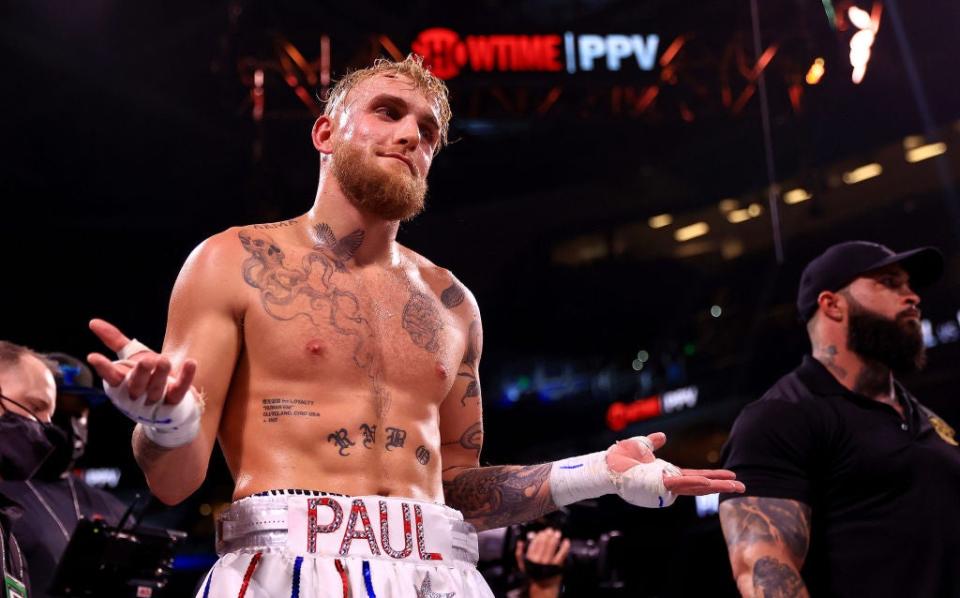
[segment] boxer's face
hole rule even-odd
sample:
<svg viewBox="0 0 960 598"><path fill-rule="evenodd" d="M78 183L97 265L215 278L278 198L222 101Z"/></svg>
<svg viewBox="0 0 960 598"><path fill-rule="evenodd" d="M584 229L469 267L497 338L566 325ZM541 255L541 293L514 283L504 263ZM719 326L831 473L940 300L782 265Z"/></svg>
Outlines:
<svg viewBox="0 0 960 598"><path fill-rule="evenodd" d="M27 408L28 412L11 402L0 400L0 413L9 411L25 417L32 415L43 422L50 422L55 407L56 387L53 375L43 362L31 355L23 355L17 364L0 368L0 393Z"/></svg>
<svg viewBox="0 0 960 598"><path fill-rule="evenodd" d="M341 108L332 115L330 140L333 172L347 196L362 208L389 220L407 220L422 211L427 187L426 178L440 140L439 113L437 106L421 93L410 80L400 76L378 75L362 81L347 95Z"/></svg>

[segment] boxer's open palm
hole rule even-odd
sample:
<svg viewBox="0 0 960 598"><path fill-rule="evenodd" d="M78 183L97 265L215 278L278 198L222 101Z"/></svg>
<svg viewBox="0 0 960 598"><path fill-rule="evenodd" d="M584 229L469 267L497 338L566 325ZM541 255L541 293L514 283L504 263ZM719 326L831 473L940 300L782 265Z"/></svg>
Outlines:
<svg viewBox="0 0 960 598"><path fill-rule="evenodd" d="M728 470L719 470L679 469L679 475L664 475L664 487L675 495L703 495L721 492L732 492L741 493L745 491L745 485L735 480L735 473ZM649 445L641 439L645 437L636 437L618 442L610 448L606 458L608 467L614 472L621 473L640 463L649 463L655 460L654 452L666 443L666 434L657 432L646 437Z"/></svg>

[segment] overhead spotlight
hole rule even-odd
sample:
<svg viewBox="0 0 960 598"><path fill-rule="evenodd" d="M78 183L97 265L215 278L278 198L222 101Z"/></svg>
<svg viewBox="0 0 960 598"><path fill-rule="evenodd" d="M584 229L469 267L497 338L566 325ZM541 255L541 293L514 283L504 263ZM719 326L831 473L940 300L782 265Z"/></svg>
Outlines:
<svg viewBox="0 0 960 598"><path fill-rule="evenodd" d="M817 57L813 62L807 72L805 78L807 85L815 85L819 83L825 71L825 63L823 57Z"/></svg>
<svg viewBox="0 0 960 598"><path fill-rule="evenodd" d="M757 203L751 203L747 208L747 213L751 218L755 218L759 216L762 212L762 206Z"/></svg>
<svg viewBox="0 0 960 598"><path fill-rule="evenodd" d="M649 226L654 229L657 229L665 227L669 225L673 222L673 217L669 214L661 214L650 218L648 221Z"/></svg>
<svg viewBox="0 0 960 598"><path fill-rule="evenodd" d="M940 155L946 152L946 144L941 142L931 144L923 145L907 150L905 156L907 162L914 163Z"/></svg>
<svg viewBox="0 0 960 598"><path fill-rule="evenodd" d="M710 229L709 225L705 222L701 221L677 229L674 233L675 240L679 242L683 242L708 234Z"/></svg>
<svg viewBox="0 0 960 598"><path fill-rule="evenodd" d="M847 172L843 174L842 179L844 183L852 185L880 175L883 171L882 166L878 163L869 163Z"/></svg>
<svg viewBox="0 0 960 598"><path fill-rule="evenodd" d="M908 150L913 149L922 145L925 143L925 138L921 135L910 135L903 138L903 147L905 151Z"/></svg>
<svg viewBox="0 0 960 598"><path fill-rule="evenodd" d="M747 208L730 211L726 216L728 221L735 224L743 222L752 219Z"/></svg>
<svg viewBox="0 0 960 598"><path fill-rule="evenodd" d="M720 212L726 214L730 212L739 208L739 202L737 199L730 198L724 199L719 202L718 207Z"/></svg>
<svg viewBox="0 0 960 598"><path fill-rule="evenodd" d="M800 203L808 200L812 197L808 191L802 188L796 188L786 192L784 195L784 202L789 205Z"/></svg>

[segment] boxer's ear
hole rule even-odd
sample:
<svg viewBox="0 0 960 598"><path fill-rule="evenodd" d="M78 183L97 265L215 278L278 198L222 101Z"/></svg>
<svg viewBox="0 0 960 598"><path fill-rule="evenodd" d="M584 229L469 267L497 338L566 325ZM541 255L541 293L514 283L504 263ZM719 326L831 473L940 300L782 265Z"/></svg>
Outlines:
<svg viewBox="0 0 960 598"><path fill-rule="evenodd" d="M315 149L322 154L333 154L333 144L332 140L333 130L333 120L327 115L321 115L316 121L311 132L311 136Z"/></svg>

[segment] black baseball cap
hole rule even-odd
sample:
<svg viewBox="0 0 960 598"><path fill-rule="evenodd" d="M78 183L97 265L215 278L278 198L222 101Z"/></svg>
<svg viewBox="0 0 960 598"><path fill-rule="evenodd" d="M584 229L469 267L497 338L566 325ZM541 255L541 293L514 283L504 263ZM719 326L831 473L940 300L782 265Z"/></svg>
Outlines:
<svg viewBox="0 0 960 598"><path fill-rule="evenodd" d="M818 307L818 296L823 291L837 291L851 283L858 277L868 272L893 264L899 264L909 274L911 287L915 289L935 283L941 276L944 269L944 260L940 251L932 247L924 247L897 253L882 244L864 241L847 241L832 246L806 266L801 276L797 299L797 306L800 319L805 323L811 319Z"/></svg>
<svg viewBox="0 0 960 598"><path fill-rule="evenodd" d="M65 353L54 352L43 355L55 366L53 370L58 394L73 394L81 397L91 404L97 404L103 402L106 398L102 390L95 383L94 375L89 367L82 360Z"/></svg>

